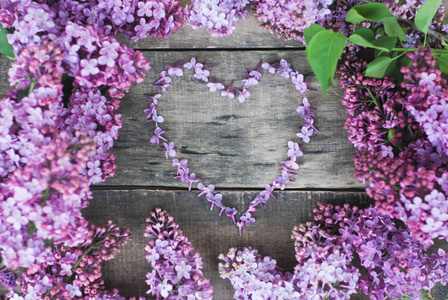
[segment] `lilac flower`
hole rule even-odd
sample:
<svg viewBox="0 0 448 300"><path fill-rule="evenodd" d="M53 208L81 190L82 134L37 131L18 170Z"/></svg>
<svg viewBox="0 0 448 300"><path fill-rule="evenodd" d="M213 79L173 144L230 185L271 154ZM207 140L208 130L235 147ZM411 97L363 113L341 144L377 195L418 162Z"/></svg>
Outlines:
<svg viewBox="0 0 448 300"><path fill-rule="evenodd" d="M306 119L310 117L314 116L314 113L312 113L308 99L305 96L302 101L303 101L303 106L298 106L297 109L297 113L302 116Z"/></svg>
<svg viewBox="0 0 448 300"><path fill-rule="evenodd" d="M285 78L290 78L290 73L293 72L293 71L290 64L286 60L282 59L280 62L280 66L277 70L277 73L281 73L281 76Z"/></svg>
<svg viewBox="0 0 448 300"><path fill-rule="evenodd" d="M186 182L190 183L189 184L189 191L191 191L192 186L194 183L198 183L200 180L198 177L197 179L195 173L192 173L186 176Z"/></svg>
<svg viewBox="0 0 448 300"><path fill-rule="evenodd" d="M251 215L251 213L247 212L246 213L242 215L240 219L244 222L246 226L251 226L249 225L255 222L255 220Z"/></svg>
<svg viewBox="0 0 448 300"><path fill-rule="evenodd" d="M180 264L175 266L176 274L181 281L183 279L181 278L190 279L191 277L189 272L190 272L192 268L192 267L184 262L183 260Z"/></svg>
<svg viewBox="0 0 448 300"><path fill-rule="evenodd" d="M296 134L297 136L303 140L303 142L308 143L310 140L310 138L313 134L313 129L312 129L307 126L303 126L301 129L301 132Z"/></svg>
<svg viewBox="0 0 448 300"><path fill-rule="evenodd" d="M210 76L210 72L208 70L197 67L196 69L195 67L195 72L194 77L198 79L205 81L203 82L208 82L208 77Z"/></svg>
<svg viewBox="0 0 448 300"><path fill-rule="evenodd" d="M163 298L167 298L169 294L173 289L173 286L170 284L169 284L167 279L165 279L159 284L158 284L157 288L159 291L159 292Z"/></svg>
<svg viewBox="0 0 448 300"><path fill-rule="evenodd" d="M165 150L165 153L166 159L168 159L168 157L172 157L176 156L176 151L174 150L175 146L176 145L172 142L166 143L164 141L164 148L161 149Z"/></svg>
<svg viewBox="0 0 448 300"><path fill-rule="evenodd" d="M222 207L222 202L221 204L222 198L222 194L216 193L218 194L207 193L206 198L211 204L211 206L210 210L213 210L215 204L216 205L219 207Z"/></svg>
<svg viewBox="0 0 448 300"><path fill-rule="evenodd" d="M419 85L423 85L434 86L435 84L434 80L436 79L436 74L433 73L429 74L426 72L422 72L420 76L420 78Z"/></svg>
<svg viewBox="0 0 448 300"><path fill-rule="evenodd" d="M268 62L265 62L261 64L262 68L269 71L269 73L274 74L275 74L277 70L274 66L274 65L269 64Z"/></svg>
<svg viewBox="0 0 448 300"><path fill-rule="evenodd" d="M196 59L197 58L193 57L190 62L185 63L183 66L185 69L189 70L193 68L196 68Z"/></svg>
<svg viewBox="0 0 448 300"><path fill-rule="evenodd" d="M391 158L395 157L394 156L393 150L392 146L388 146L382 145L381 148L382 150L381 155L384 157L389 156Z"/></svg>
<svg viewBox="0 0 448 300"><path fill-rule="evenodd" d="M82 59L80 62L81 67L82 67L81 71L81 75L85 77L86 77L90 75L95 75L99 73L99 68L96 67L98 63L97 59L92 59L88 60L86 59Z"/></svg>
<svg viewBox="0 0 448 300"><path fill-rule="evenodd" d="M250 88L254 86L258 85L259 82L258 81L261 76L261 73L257 72L259 71L254 70L249 74L247 70L246 69L247 79L243 79L242 81L244 84L243 88L246 89Z"/></svg>
<svg viewBox="0 0 448 300"><path fill-rule="evenodd" d="M154 134L155 135L151 136L150 141L152 143L156 143L158 146L160 142L160 140L168 141L161 135L166 132L159 127L157 127L154 132Z"/></svg>
<svg viewBox="0 0 448 300"><path fill-rule="evenodd" d="M295 143L296 142L289 141L288 144L289 149L287 153L288 157L301 157L303 156L303 152L300 149L300 148L299 144Z"/></svg>
<svg viewBox="0 0 448 300"><path fill-rule="evenodd" d="M211 184L207 186L199 182L197 188L202 191L198 194L198 197L204 194L209 195L207 194L211 194L214 191L215 187L215 186Z"/></svg>
<svg viewBox="0 0 448 300"><path fill-rule="evenodd" d="M296 157L292 156L289 160L285 161L282 161L282 162L287 169L295 170L299 170L299 166L296 161Z"/></svg>
<svg viewBox="0 0 448 300"><path fill-rule="evenodd" d="M180 179L180 181L184 183L189 181L187 179L189 175L189 170L188 168L184 169L185 168L179 168L177 172L177 176L176 176L173 178Z"/></svg>
<svg viewBox="0 0 448 300"><path fill-rule="evenodd" d="M172 164L175 167L177 167L177 173L180 173L181 170L185 170L188 169L187 164L188 166L188 161L187 159L183 159L179 161L178 159L173 159Z"/></svg>
<svg viewBox="0 0 448 300"><path fill-rule="evenodd" d="M207 82L207 87L208 87L210 92L216 92L218 90L222 90L224 89L224 85L221 83L213 83L209 82L208 84Z"/></svg>
<svg viewBox="0 0 448 300"><path fill-rule="evenodd" d="M177 65L174 67L167 65L169 66L166 66L168 70L168 75L172 76L176 76L179 77L183 76L183 71L182 69L177 66L179 65Z"/></svg>
<svg viewBox="0 0 448 300"><path fill-rule="evenodd" d="M232 84L230 84L228 88L225 90L221 90L221 96L224 97L230 97L228 98L233 99L234 97L235 96L233 91L230 91L230 90L232 86Z"/></svg>
<svg viewBox="0 0 448 300"><path fill-rule="evenodd" d="M150 17L153 15L152 8L152 3L150 2L138 2L138 8L139 8L137 12L137 16L141 17L146 16L146 17Z"/></svg>
<svg viewBox="0 0 448 300"><path fill-rule="evenodd" d="M250 96L250 92L248 91L247 91L244 87L242 91L241 91L237 89L235 90L237 90L239 94L238 98L237 98L240 103L244 103Z"/></svg>
<svg viewBox="0 0 448 300"><path fill-rule="evenodd" d="M296 89L299 93L303 93L307 91L307 85L305 81L304 83L304 76L301 74L294 74L293 76L291 72L291 79Z"/></svg>
<svg viewBox="0 0 448 300"><path fill-rule="evenodd" d="M157 124L155 125L158 126L158 123L163 123L164 121L164 117L157 114L157 110L154 110L152 114L152 119L147 121L153 121Z"/></svg>

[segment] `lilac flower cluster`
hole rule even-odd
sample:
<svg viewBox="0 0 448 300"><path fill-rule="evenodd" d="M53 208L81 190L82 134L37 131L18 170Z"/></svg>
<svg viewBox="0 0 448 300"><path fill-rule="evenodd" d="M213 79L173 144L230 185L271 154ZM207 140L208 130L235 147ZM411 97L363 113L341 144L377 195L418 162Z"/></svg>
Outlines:
<svg viewBox="0 0 448 300"><path fill-rule="evenodd" d="M28 269L20 275L3 268L0 274L0 281L9 291L6 296L16 300L33 299L80 299L125 300L118 294L118 290L109 291L105 289L101 271L101 262L111 260L131 238L128 228L120 228L110 221L103 228L91 224L88 229L87 238L83 243L75 247L60 246L47 247L44 254L39 263Z"/></svg>
<svg viewBox="0 0 448 300"><path fill-rule="evenodd" d="M413 238L408 227L397 226L389 216L380 213L373 208L359 209L346 204L342 207L319 203L314 210L315 222L308 222L295 227L292 234L294 240L297 263L294 269L294 274L284 273L277 267L276 261L269 257L262 258L255 249L249 247L240 252L232 248L226 256L220 255L219 271L222 278L229 278L235 290L234 299L347 299L359 289L374 299L420 299L438 282L446 284L445 272L448 265L448 255L441 249L436 253L427 254L423 243ZM359 259L361 268L353 266L354 261Z"/></svg>
<svg viewBox="0 0 448 300"><path fill-rule="evenodd" d="M261 257L257 250L250 247L242 249L244 251L239 251L235 248L231 248L227 255L220 254L218 258L224 262L219 262L219 271L221 278L230 280L235 290L233 299L298 299L299 294L294 288L291 282L292 274L287 272L283 274L282 270L278 268L276 260L269 257Z"/></svg>
<svg viewBox="0 0 448 300"><path fill-rule="evenodd" d="M448 88L447 81L442 78L440 70L436 67L437 63L433 53L430 48L424 48L415 53L409 53L408 56L412 61L412 65L405 67L401 70L404 76L404 81L401 87L411 92L407 96L405 108L415 119L423 130L436 153L435 154L440 158L434 163L438 166L447 162L448 148L448 136L446 133L448 126L448 111L447 96Z"/></svg>
<svg viewBox="0 0 448 300"><path fill-rule="evenodd" d="M112 175L115 168L114 157L109 151L121 125L120 115L114 115L120 100L129 89L133 82L142 82L150 66L143 54L121 45L96 25L87 26L67 20L51 7L43 3L28 1L4 2L0 8L5 17L0 20L3 26L13 28L14 32L7 37L13 45L16 59L8 73L10 83L13 88L0 103L1 110L0 117L0 204L3 213L0 218L0 247L4 264L13 269L20 267L31 268L42 259L44 252L44 240L53 240L55 244L74 247L87 239L87 223L81 215L81 208L86 207L91 196L89 184L99 183Z"/></svg>
<svg viewBox="0 0 448 300"><path fill-rule="evenodd" d="M313 24L323 24L327 16L328 16L332 13L328 7L334 2L330 0L315 0L295 1L273 0L258 0L260 1L251 0L255 9L255 18L262 22L261 26L267 29L273 34L275 34L288 40L299 40L304 43L305 42L303 34L304 30Z"/></svg>
<svg viewBox="0 0 448 300"><path fill-rule="evenodd" d="M311 221L293 228L292 237L294 241L297 261L292 282L294 286L300 293L300 299L350 299L350 295L356 293L358 282L360 277L360 273L358 269L352 265L353 256L351 244L338 244L336 237L327 233L322 225L316 224Z"/></svg>
<svg viewBox="0 0 448 300"><path fill-rule="evenodd" d="M143 81L145 73L150 67L143 54L119 44L117 40L106 34L111 34L95 25L87 25L72 22L64 14L68 12L65 8L59 11L57 5L50 7L43 3L31 2L26 5L18 2L6 4L2 5L1 10L10 12L17 16L12 24L1 24L11 26L15 31L7 37L14 48L16 56L23 48L33 45L38 45L46 40L52 40L62 52L62 73L68 74L68 78L63 78L68 93L65 97L70 97L70 103L64 107L60 114L65 121L56 123L60 130L65 130L71 133L77 131L90 136L97 141L97 153L89 162L91 167L89 177L93 178L89 183L98 183L112 175L115 167L113 155L109 151L118 135L118 130L121 126L120 115L113 114L119 105L119 101L129 89L133 82L139 83ZM44 61L50 58L42 51L39 58ZM12 70L10 76L14 76L14 70Z"/></svg>
<svg viewBox="0 0 448 300"><path fill-rule="evenodd" d="M0 217L0 247L4 264L13 269L20 267L30 268L44 256L44 239L52 239L57 243L62 243L73 246L83 241L87 231L80 211L87 203L87 199L91 197L87 177L79 177L94 149L85 137L79 137L78 142L74 142L69 133L57 128L63 108L61 79L63 70L61 66L63 57L60 49L52 42L44 41L41 46L35 45L25 49L18 55L9 72L11 84L17 87L9 92L8 96L0 101L1 112L0 117L0 204L2 213ZM25 90L30 91L24 97L20 92Z"/></svg>
<svg viewBox="0 0 448 300"><path fill-rule="evenodd" d="M171 35L172 31L176 31L184 24L178 19L182 17L182 12L177 1L171 0L154 0L132 1L126 0L122 1L102 0L85 2L64 0L59 2L55 9L61 16L68 20L86 25L91 25L95 24L106 32L106 35L115 35L118 33L124 33L127 39L135 41L151 36L155 36L161 38Z"/></svg>
<svg viewBox="0 0 448 300"><path fill-rule="evenodd" d="M63 0L48 5L40 2L26 1L5 2L0 9L0 22L6 28L14 27L15 31L9 38L11 43L18 41L23 44L38 43L43 38L35 35L44 32L57 35L60 29L70 23L74 23L84 26L88 25L97 28L101 28L107 36L114 36L118 33L124 33L129 40L137 41L150 35L160 38L167 36L181 27L183 23L177 19L182 18L182 12L176 1L172 0L115 1L109 0L87 1L73 1Z"/></svg>
<svg viewBox="0 0 448 300"><path fill-rule="evenodd" d="M107 153L113 145L113 140L118 139L118 130L122 127L121 115L115 113L120 104L120 100L130 88L133 82L141 83L145 77L144 71L149 70L150 66L141 52L132 50L120 44L113 38L105 36L102 31L89 26L85 27L73 23L69 23L62 34L61 40L73 40L70 44L62 43L68 69L67 74L74 79L67 107L61 115L63 122L59 128L72 132L76 131L96 141L96 153L90 159L85 173L89 178L89 183L97 184L114 175L115 166L113 153ZM90 41L84 43L84 37L89 37Z"/></svg>
<svg viewBox="0 0 448 300"><path fill-rule="evenodd" d="M146 258L152 267L152 271L147 273L147 283L150 287L147 293L157 297L155 299L213 299L213 287L209 284L209 279L205 278L201 270L203 266L202 258L179 228L179 225L174 222L173 217L166 212L157 207L149 216L146 220L148 224L145 230L145 237L151 238L144 250L148 252Z"/></svg>
<svg viewBox="0 0 448 300"><path fill-rule="evenodd" d="M349 139L358 151L355 159L356 175L359 180L369 184L365 191L376 201L375 205L379 211L400 219L409 226L414 237L423 241L426 247L432 244L434 238L448 238L448 207L446 207L447 183L448 145L444 131L447 121L444 110L446 81L441 78L440 71L436 70L432 52L428 49L422 49L415 53L411 52L407 55L413 60L411 65L401 69L405 81L397 87L392 78L377 79L364 77L362 73L366 66L365 62L349 57L340 65L340 83L345 88L343 104L347 106L348 117L344 126L349 132Z"/></svg>
<svg viewBox="0 0 448 300"><path fill-rule="evenodd" d="M426 293L438 282L446 284L445 274L448 261L448 256L441 248L438 253L427 253L425 244L412 237L410 228L406 226L397 226L390 216L380 213L372 207L364 209L352 208L347 204L341 207L328 204L318 204L318 208L314 209L315 219L320 229L332 238L334 243L342 246L359 257L361 265L361 275L357 287L375 299L379 299L409 297L405 299L422 299L422 293Z"/></svg>
<svg viewBox="0 0 448 300"><path fill-rule="evenodd" d="M249 226L256 221L251 214L256 211L258 206L262 206L271 198L275 198L272 192L276 189L283 190L288 183L292 182L292 177L296 175L299 168L296 160L303 155L299 143L292 141L288 142L287 160L282 162L281 175L275 178L270 185L266 185L265 190L259 193L251 202L247 211L242 214L240 220L236 221L237 209L225 206L222 202L222 194L214 192L215 186L202 184L195 173L191 173L186 159L178 160L176 156L175 143L166 139L163 135L165 131L159 126L165 119L156 111L161 93L150 97L152 101L149 107L144 111L149 122L154 122L156 127L154 135L150 137L150 142L158 145L162 142L166 159L173 158L172 165L177 168L177 178L189 185L189 191L195 183L200 191L199 196L205 195L207 201L211 203L211 211L216 205L220 210L220 215L224 212L232 219L239 229L240 233L244 226ZM231 83L227 88L221 83L209 81L210 73L203 65L193 58L183 65L184 69L194 71L194 77L206 83L210 92L220 91L222 97L235 98ZM270 64L266 62L260 66L273 74L278 72L282 76L291 80L300 94L307 91L307 85L302 74L293 70L288 62L281 59L280 63ZM304 118L305 122L297 136L305 143L309 142L311 137L316 129L314 125L313 112L307 98L303 98L303 105L297 108L297 113ZM259 71L260 65L256 70L246 71L248 78L241 80L243 84L242 89L233 89L239 93L238 101L243 104L250 96L248 89L258 84L262 75ZM176 66L167 66L167 70L160 73L161 78L155 82L155 86L161 88L163 92L168 92L172 80L170 76L182 77L184 73L178 62Z"/></svg>
<svg viewBox="0 0 448 300"><path fill-rule="evenodd" d="M236 27L236 22L240 16L243 20L247 13L244 9L249 2L249 0L193 0L191 6L186 5L184 18L186 19L195 31L204 26L207 30L212 31L212 37L217 38L232 34Z"/></svg>

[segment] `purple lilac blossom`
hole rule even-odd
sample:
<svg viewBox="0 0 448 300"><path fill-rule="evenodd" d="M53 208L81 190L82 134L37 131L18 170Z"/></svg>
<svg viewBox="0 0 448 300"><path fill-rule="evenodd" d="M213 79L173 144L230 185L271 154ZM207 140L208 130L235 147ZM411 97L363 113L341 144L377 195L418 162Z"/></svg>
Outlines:
<svg viewBox="0 0 448 300"><path fill-rule="evenodd" d="M446 279L444 275L448 261L448 256L440 249L437 254L425 251L427 247L424 242L412 237L410 226L398 226L392 218L388 215L380 213L372 207L364 209L359 209L346 204L342 206L336 206L320 203L314 210L314 218L318 225L334 242L343 246L359 256L361 265L361 275L357 287L362 289L364 293L376 299L397 298L422 299L422 294L426 294L438 282L446 285Z"/></svg>
<svg viewBox="0 0 448 300"><path fill-rule="evenodd" d="M349 139L357 150L355 158L355 173L358 179L369 186L365 190L375 201L376 208L381 212L402 220L410 227L413 237L419 239L428 247L433 243L433 238L448 238L448 212L446 205L447 186L442 178L446 178L448 159L448 141L443 131L447 122L445 115L446 81L441 78L440 71L435 68L435 61L430 50L427 48L407 54L412 61L410 66L402 68L404 80L401 86L397 86L391 78L378 79L365 77L361 74L366 67L366 62L349 56L340 66L340 83L345 89L343 103L347 108L348 116L344 126L349 132Z"/></svg>
<svg viewBox="0 0 448 300"><path fill-rule="evenodd" d="M193 0L191 6L186 5L184 15L185 20L189 22L188 24L195 30L205 27L207 30L212 31L212 37L217 38L232 34L236 27L236 21L241 17L243 20L247 13L244 9L249 2L249 0Z"/></svg>
<svg viewBox="0 0 448 300"><path fill-rule="evenodd" d="M426 253L424 244L411 236L409 227L397 226L389 216L378 212L373 208L359 209L348 204L341 206L334 206L330 204L318 203L318 207L314 209L314 222L307 222L294 227L291 237L294 241L297 264L294 268L294 273L283 272L278 268L275 260L269 257L262 257L256 250L249 247L239 251L232 247L226 255L220 254L219 271L221 278L229 279L235 291L234 299L348 299L360 289L373 299L420 299L437 283L446 284L445 270L448 264L448 255L440 248L437 253ZM359 258L360 262L355 268L354 261Z"/></svg>
<svg viewBox="0 0 448 300"><path fill-rule="evenodd" d="M112 175L115 168L114 155L108 152L117 136L121 123L120 115L113 114L119 105L119 101L129 89L133 82L142 82L150 65L141 53L120 45L114 38L107 36L107 28L101 29L96 25L84 25L68 20L66 11L58 11L56 5L50 7L44 3L15 1L6 3L0 7L1 13L15 18L1 18L0 22L11 21L6 27L14 29L7 39L13 44L16 60L8 72L10 84L16 88L8 93L7 98L1 100L0 133L2 144L0 151L1 201L5 226L1 230L2 261L10 268L25 267L30 268L43 256L44 240L52 240L57 244L73 247L84 241L87 233L86 223L81 214L81 208L86 207L91 196L89 184L99 183ZM62 74L72 80L71 95L63 101L62 83L66 81ZM28 91L28 95L20 95L18 89Z"/></svg>
<svg viewBox="0 0 448 300"><path fill-rule="evenodd" d="M11 85L20 85L24 90L34 83L34 89L26 96L21 98L17 89L9 91L8 96L0 101L1 112L0 119L1 128L0 137L3 142L0 151L0 205L2 210L0 234L3 264L12 269L20 267L30 268L38 262L44 254L44 239L52 239L57 243L73 246L83 242L87 231L86 222L81 214L81 208L87 206L91 194L86 176L78 176L85 170L90 154L95 149L87 137L80 137L75 143L70 133L57 127L63 109L61 79L63 70L61 50L52 42L44 41L40 46L34 45L21 51L9 72ZM43 50L49 60L42 63L35 55L41 55ZM33 78L33 83L26 78Z"/></svg>
<svg viewBox="0 0 448 300"><path fill-rule="evenodd" d="M115 289L111 291L105 290L104 281L102 277L102 271L101 262L114 259L115 255L120 252L122 247L128 243L131 238L130 231L126 228L119 228L110 220L105 227L98 227L92 224L87 227L87 237L83 243L74 247L58 245L46 248L42 259L31 268L19 275L2 269L0 280L9 290L7 296L13 299L53 299L97 299L124 300ZM4 280L13 278L17 279L5 285ZM141 296L138 300L145 300Z"/></svg>
<svg viewBox="0 0 448 300"><path fill-rule="evenodd" d="M155 299L162 299L170 297L179 296L186 299L213 299L213 288L210 284L209 279L205 278L201 270L203 267L202 257L188 240L174 220L166 211L156 208L149 216L146 220L148 224L145 230L144 236L151 239L145 247L147 253L146 258L152 267L152 272L148 272L146 281L150 288L146 293L157 297Z"/></svg>
<svg viewBox="0 0 448 300"><path fill-rule="evenodd" d="M303 31L313 24L323 24L326 16L331 15L331 11L327 7L334 2L329 0L315 0L297 1L263 0L257 1L251 0L252 3L255 9L255 18L262 22L261 27L268 29L272 33L282 37L288 40L299 40L304 43Z"/></svg>

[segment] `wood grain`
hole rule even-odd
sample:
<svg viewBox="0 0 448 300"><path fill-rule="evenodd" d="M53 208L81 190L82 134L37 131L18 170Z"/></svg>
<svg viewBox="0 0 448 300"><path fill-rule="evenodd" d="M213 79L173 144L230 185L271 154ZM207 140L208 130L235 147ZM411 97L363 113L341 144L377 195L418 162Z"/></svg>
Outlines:
<svg viewBox="0 0 448 300"><path fill-rule="evenodd" d="M7 59L4 55L0 55L0 99L5 97L7 93L10 88L9 86L8 75L8 69L10 68L11 64L11 60Z"/></svg>
<svg viewBox="0 0 448 300"><path fill-rule="evenodd" d="M217 94L210 93L204 83L192 77L190 72L182 78L174 78L171 90L160 99L159 113L166 117L163 127L169 139L175 141L181 158L187 158L190 162L190 170L205 182L226 188L262 188L280 174L281 161L285 160L288 140L299 141L295 134L303 122L295 111L305 95L316 112L316 127L321 131L314 135L310 143L303 146L304 156L299 161L301 169L295 183L291 184L288 188L338 189L363 188L353 175L353 147L347 140L347 132L342 127L347 114L341 104L342 91L339 87L330 89L327 98L323 99L320 88L302 51L251 51L250 55L244 51L194 51L172 52L144 52L153 67L143 85L135 85L123 100L119 111L123 119L123 127L112 151L117 157L116 176L107 180L103 185L126 186L186 187L174 178L175 171L158 146L148 143L154 129L154 123L147 123L143 111L149 104L149 98L145 95L161 92L152 85L167 64L175 65L178 60L187 61L193 56L205 63L217 80L241 86L239 80L245 77L245 68L254 69L261 61L276 62L283 58L291 62L294 68L306 76L310 88L318 91L299 95L289 80L264 72L259 85L251 90L251 98L242 105L236 100L226 100ZM2 58L0 62L1 74L5 77L10 61ZM5 94L9 87L6 79L0 82L0 90Z"/></svg>
<svg viewBox="0 0 448 300"><path fill-rule="evenodd" d="M114 220L118 225L130 228L134 235L133 239L114 260L105 263L103 273L108 288L118 288L125 297L144 295L148 288L145 282L145 275L150 268L144 257L147 239L142 236L146 225L145 219L154 208L160 207L170 213L193 245L202 254L204 265L204 273L214 287L214 299L221 300L232 299L233 289L229 281L219 278L217 257L221 253L227 253L230 247L242 248L249 246L257 249L262 256L270 256L278 261L279 267L291 272L296 264L291 236L292 227L301 223L312 220L312 208L319 202L342 204L346 202L363 207L368 206L368 199L364 193L339 192L297 192L287 191L276 193L277 200L271 202L255 213L258 221L243 231L243 235L239 237L237 227L226 217L219 217L216 209L210 213L208 204L201 198L197 198L195 192L169 191L143 190L118 190L96 191L89 207L83 211L88 220L100 226L110 219ZM240 209L248 204L256 192L226 191L223 201ZM356 295L353 299L366 299Z"/></svg>
<svg viewBox="0 0 448 300"><path fill-rule="evenodd" d="M245 78L245 68L252 70L262 61L275 62L286 58L294 68L306 76L310 88L318 91L299 95L289 80L264 72L260 84L251 90L251 98L242 105L236 99L227 100L214 93L210 93L204 83L192 77L190 71L182 78L174 78L170 92L160 98L159 113L166 118L161 127L166 130L166 137L176 143L180 158L188 158L190 170L205 182L228 188L262 188L280 174L281 161L285 160L288 140L299 141L295 134L299 131L303 121L295 111L306 95L316 113L316 127L321 131L315 134L310 143L303 146L304 156L298 161L302 167L296 182L288 188L342 189L363 187L353 175L353 147L347 140L347 132L342 127L347 114L341 104L342 91L339 87L330 89L327 98L323 99L320 88L302 51L250 51L197 51L169 52L144 52L153 67L144 84L135 85L123 100L120 110L124 124L113 150L117 157L117 168L115 177L107 180L104 185L122 186L185 187L181 182L172 179L176 171L155 144L148 143L156 126L152 122L147 124L143 112L150 102L146 95L162 92L152 84L159 78L158 72L165 70L165 65L174 65L179 60L183 62L188 61L194 56L206 66L218 80L240 86L239 80Z"/></svg>

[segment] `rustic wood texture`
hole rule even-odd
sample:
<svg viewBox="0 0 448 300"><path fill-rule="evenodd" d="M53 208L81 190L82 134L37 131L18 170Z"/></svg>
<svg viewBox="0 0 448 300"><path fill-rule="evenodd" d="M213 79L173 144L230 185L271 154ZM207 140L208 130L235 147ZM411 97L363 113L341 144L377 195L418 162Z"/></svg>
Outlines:
<svg viewBox="0 0 448 300"><path fill-rule="evenodd" d="M8 90L10 89L8 79L8 70L11 64L11 60L7 59L4 55L0 55L0 97L2 98L6 96Z"/></svg>
<svg viewBox="0 0 448 300"><path fill-rule="evenodd" d="M115 259L104 264L104 277L108 288L118 287L124 296L144 296L147 289L144 276L150 267L144 257L147 240L143 236L146 217L153 208L160 207L169 212L204 259L204 272L215 288L215 299L222 300L232 299L233 290L228 280L219 279L217 255L227 252L229 248L251 246L258 249L261 255L276 258L279 266L291 272L295 264L293 243L290 237L293 226L312 219L312 209L318 201L342 204L347 201L364 206L370 203L365 193L359 192L363 186L353 176L353 147L347 140L347 132L342 128L346 115L341 103L342 92L341 88L331 88L325 99L305 57L302 44L295 41L285 41L260 28L251 11L244 21L240 20L233 35L214 40L206 30L194 31L187 25L171 36L160 40L153 37L134 43L124 42L129 46L142 50L153 66L144 84L134 86L125 98L119 111L123 116L123 127L113 150L117 157L117 175L94 189L94 197L84 213L88 220L100 226L110 219L133 230L134 238ZM301 168L295 183L288 186L288 190L274 193L278 199L256 212L257 222L239 237L236 227L225 217L219 217L217 211L210 212L208 204L195 193L186 191L185 185L174 179L175 170L156 146L148 143L155 125L146 123L143 111L150 103L145 95L161 91L151 86L166 65L174 65L178 60L187 61L194 56L205 64L217 80L237 84L245 75L245 68L254 69L260 61L274 62L285 58L299 71L305 75L311 89L318 90L306 94L316 112L316 125L319 129L309 144L303 145L304 157L298 160ZM251 98L244 104L209 93L205 85L189 75L174 81L171 91L161 98L160 112L166 119L162 127L167 130L166 136L177 143L180 157L189 159L190 168L206 183L212 183L224 190L225 203L243 210L262 187L278 175L282 160L286 160L287 140L298 140L295 134L303 123L294 111L305 95L298 95L290 81L264 73L260 86L251 89ZM10 61L2 56L0 60L0 97L4 97L9 87L7 76ZM360 295L351 299L367 299Z"/></svg>
<svg viewBox="0 0 448 300"><path fill-rule="evenodd" d="M166 118L161 127L166 130L166 137L176 143L179 158L188 158L190 170L205 182L228 188L262 188L280 174L281 161L285 160L288 140L300 141L296 135L304 121L295 111L306 95L316 112L315 125L320 131L313 136L311 142L303 146L304 157L298 160L302 168L295 183L287 188L307 188L342 189L363 187L353 174L353 160L354 148L347 140L347 132L342 127L347 114L340 102L343 94L340 88L330 88L327 98L323 99L320 87L310 68L303 51L200 51L161 51L145 53L152 65L152 69L145 83L133 87L131 91L123 100L119 111L123 116L123 127L113 150L117 157L116 161L118 166L115 177L109 179L103 184L110 185L169 187L186 187L180 181L172 179L176 172L157 145L148 142L155 128L154 122L146 123L143 111L151 101L146 95L162 92L152 84L159 78L158 72L165 70L165 65L175 65L178 60L185 62L194 57L203 62L217 80L240 86L239 80L245 78L245 68L252 70L262 61L275 62L286 58L295 69L304 74L310 88L317 91L299 95L291 81L264 71L259 85L250 90L251 96L246 103L240 104L236 99L226 100L217 93L210 93L203 82L193 77L191 71L186 71L183 78L174 78L169 93L163 94L159 101L159 113Z"/></svg>
<svg viewBox="0 0 448 300"><path fill-rule="evenodd" d="M203 198L197 198L196 193L176 190L167 190L161 191L141 189L137 190L102 190L94 191L94 197L90 205L84 212L87 219L101 227L108 219L113 219L118 225L126 226L133 231L133 239L114 260L105 263L103 272L108 288L118 288L125 297L144 295L148 288L145 282L145 274L151 269L144 257L144 248L148 241L143 235L146 226L145 219L154 208L159 207L168 211L196 249L202 254L204 265L203 274L210 279L214 289L214 300L232 300L233 290L229 280L220 279L218 271L218 255L222 253L226 254L232 246L242 250L249 245L257 249L262 256L270 256L278 261L278 265L285 270L292 272L297 262L295 259L293 241L290 236L294 226L307 221L312 221L312 210L318 201L336 204L350 203L364 208L370 202L364 193L342 192L306 192L286 191L275 193L277 199L272 201L255 213L258 221L244 230L242 236L238 236L238 229L228 217L218 216L218 210L209 211L209 206ZM242 209L249 203L257 192L235 191L225 191L223 201ZM360 296L356 296L351 299L367 299Z"/></svg>
<svg viewBox="0 0 448 300"><path fill-rule="evenodd" d="M282 47L291 48L304 48L303 44L298 41L287 41L272 34L266 29L259 27L262 23L254 18L252 9L246 8L249 12L244 20L240 19L236 24L237 28L232 35L219 38L212 38L211 33L204 28L198 30L194 30L185 21L183 27L176 32L173 32L171 36L160 39L152 36L134 43L128 41L122 37L119 39L124 43L137 49L180 49L203 48L232 48L236 49L251 48L278 48ZM184 5L192 1L179 1Z"/></svg>

